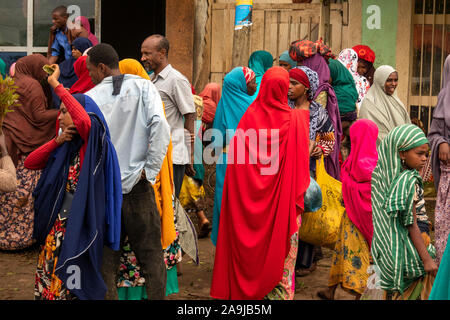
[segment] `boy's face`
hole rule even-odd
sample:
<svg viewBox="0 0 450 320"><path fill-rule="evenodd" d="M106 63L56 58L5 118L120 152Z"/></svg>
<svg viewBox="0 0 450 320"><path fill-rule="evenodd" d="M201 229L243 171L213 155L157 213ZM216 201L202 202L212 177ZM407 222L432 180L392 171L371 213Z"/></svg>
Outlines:
<svg viewBox="0 0 450 320"><path fill-rule="evenodd" d="M67 22L67 17L58 12L54 12L52 15L52 22L55 27L59 29L65 27Z"/></svg>

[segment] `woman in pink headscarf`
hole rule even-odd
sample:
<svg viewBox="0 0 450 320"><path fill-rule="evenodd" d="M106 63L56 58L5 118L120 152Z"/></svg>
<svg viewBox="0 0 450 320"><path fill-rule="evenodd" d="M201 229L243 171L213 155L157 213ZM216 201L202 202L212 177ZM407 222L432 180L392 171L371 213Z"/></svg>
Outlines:
<svg viewBox="0 0 450 320"><path fill-rule="evenodd" d="M328 285L328 289L318 292L318 297L333 300L336 288L340 284L343 289L354 295L358 300L364 292L369 275L367 271L370 264L370 251L373 233L371 195L371 181L372 173L376 166L378 159L376 144L378 133L378 127L372 120L362 119L355 122L350 128L351 151L349 156L344 163L341 171L343 200L346 210L341 223L339 236L335 247Z"/></svg>
<svg viewBox="0 0 450 320"><path fill-rule="evenodd" d="M99 42L96 36L92 33L91 32L89 20L85 17L84 16L80 16L75 19L75 24L80 23L81 27L85 29L88 32L89 36L87 37L91 42L93 46L97 45Z"/></svg>

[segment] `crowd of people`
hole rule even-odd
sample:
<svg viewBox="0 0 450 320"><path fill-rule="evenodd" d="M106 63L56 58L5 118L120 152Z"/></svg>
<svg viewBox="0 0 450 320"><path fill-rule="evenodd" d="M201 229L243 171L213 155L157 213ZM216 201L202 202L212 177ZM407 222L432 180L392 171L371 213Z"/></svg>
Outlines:
<svg viewBox="0 0 450 320"><path fill-rule="evenodd" d="M215 248L214 265L210 296L215 299L248 300L290 300L294 299L296 278L315 272L319 260L323 257L321 245L302 239L302 222L320 209L327 210L320 182L323 175L341 186L338 199L345 212L340 216L327 287L317 293L321 299L333 300L338 285L360 300L374 298L369 279L375 278L379 300L449 299L450 248L447 244L450 228L450 55L445 61L440 92L428 136L423 129L412 123L407 109L397 95L398 72L388 64L375 68L376 53L367 45L344 49L337 56L323 41L297 40L278 57L278 67L272 54L264 50L253 52L246 66L235 67L226 74L222 83L208 83L198 96L187 78L169 63L169 40L161 35L151 35L141 43L141 62L129 58L121 60L112 45L99 42L91 32L86 18L79 17L79 29L68 29L66 7L53 9L47 56L35 54L20 58L8 71L0 59L0 73L14 79L20 105L6 114L0 128L0 249L8 251L39 246L34 295L37 300L107 299L116 300L161 299L178 292L177 264L188 257L198 264L198 239L209 236ZM211 222L206 216L203 154L210 149L215 159L214 205ZM429 218L425 206L424 183L432 180L437 193L434 224ZM194 227L189 214L197 215L199 225ZM44 71L47 64L54 70L49 74ZM256 145L252 139L252 132L256 133Z"/></svg>

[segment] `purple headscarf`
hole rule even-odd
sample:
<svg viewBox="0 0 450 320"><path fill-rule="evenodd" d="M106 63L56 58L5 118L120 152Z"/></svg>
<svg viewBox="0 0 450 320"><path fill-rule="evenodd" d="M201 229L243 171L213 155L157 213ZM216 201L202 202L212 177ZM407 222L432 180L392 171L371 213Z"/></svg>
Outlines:
<svg viewBox="0 0 450 320"><path fill-rule="evenodd" d="M431 160L433 176L436 189L439 189L440 176L441 170L440 170L439 147L441 143L450 143L450 90L450 55L446 58L443 70L442 88L438 97L438 101L433 114L433 119L428 137L431 145Z"/></svg>
<svg viewBox="0 0 450 320"><path fill-rule="evenodd" d="M323 91L327 92L328 99L325 107L332 122L335 130L335 138L336 140L334 150L329 156L325 158L325 166L327 173L337 180L340 180L340 167L339 158L342 135L342 128L337 99L334 90L329 82L330 76L330 70L326 61L320 54L315 54L315 55L302 61L303 65L308 67L317 73L319 77L319 86L315 94L314 99L317 99L318 95Z"/></svg>

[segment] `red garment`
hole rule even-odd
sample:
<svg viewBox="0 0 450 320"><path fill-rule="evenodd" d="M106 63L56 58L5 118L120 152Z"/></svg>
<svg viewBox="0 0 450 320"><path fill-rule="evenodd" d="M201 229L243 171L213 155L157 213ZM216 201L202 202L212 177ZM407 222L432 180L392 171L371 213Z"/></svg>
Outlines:
<svg viewBox="0 0 450 320"><path fill-rule="evenodd" d="M282 279L284 262L289 252L291 236L299 230L296 221L298 215L302 213L304 208L304 195L310 183L309 166L309 110L290 109L287 103L287 97L289 86L289 73L281 67L273 67L264 74L259 94L255 101L251 104L239 123L237 131L230 144L227 169L224 183L220 222L210 296L220 299L263 299ZM258 150L259 142L251 145L245 137L245 132L255 129L259 140L265 141L262 129L267 129L267 152ZM236 152L243 149L257 160L257 164L237 164ZM262 172L270 167L271 160L279 164L274 173ZM270 144L279 142L278 152L269 150L276 148ZM274 135L271 129L278 130L278 135ZM240 146L245 139L245 146Z"/></svg>
<svg viewBox="0 0 450 320"><path fill-rule="evenodd" d="M66 107L72 118L74 124L84 143L83 144L80 150L80 165L82 166L87 147L90 129L91 127L91 121L89 116L84 109L74 97L60 84L55 90L55 92L60 98ZM26 159L24 165L27 169L36 170L44 169L50 155L59 146L54 138L42 146L31 153ZM56 135L58 134L59 126L59 120L57 120L57 130Z"/></svg>
<svg viewBox="0 0 450 320"><path fill-rule="evenodd" d="M199 95L203 100L203 112L202 121L208 124L213 122L218 103L221 97L221 89L219 84L215 83L208 83L203 90Z"/></svg>
<svg viewBox="0 0 450 320"><path fill-rule="evenodd" d="M357 54L359 59L362 59L367 61L373 64L375 61L376 56L374 52L370 47L363 45L357 45L352 48Z"/></svg>
<svg viewBox="0 0 450 320"><path fill-rule="evenodd" d="M378 155L376 147L376 143L378 135L378 127L372 120L362 119L357 121L350 127L351 149L350 155L343 164L341 172L343 199L348 217L365 238L370 250L373 234L372 210L371 199L371 181L372 173L376 166L378 159Z"/></svg>
<svg viewBox="0 0 450 320"><path fill-rule="evenodd" d="M289 73L290 78L297 80L299 82L309 89L310 87L310 82L308 77L304 71L298 68L294 68L290 70Z"/></svg>
<svg viewBox="0 0 450 320"><path fill-rule="evenodd" d="M92 81L87 68L86 63L87 56L82 56L75 61L74 66L74 70L78 78L78 80L72 86L69 91L71 94L80 93L84 93L95 87L95 85Z"/></svg>

